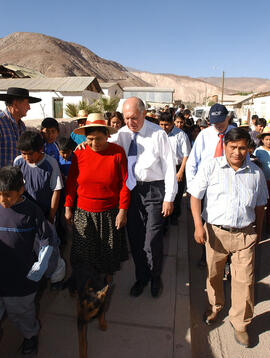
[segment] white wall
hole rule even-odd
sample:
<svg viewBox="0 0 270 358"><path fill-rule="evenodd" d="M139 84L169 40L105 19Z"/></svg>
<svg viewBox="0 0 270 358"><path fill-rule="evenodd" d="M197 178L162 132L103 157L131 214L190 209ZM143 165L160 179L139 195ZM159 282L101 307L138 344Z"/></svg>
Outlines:
<svg viewBox="0 0 270 358"><path fill-rule="evenodd" d="M105 96L109 96L109 90L107 87L106 89L102 88L102 90Z"/></svg>
<svg viewBox="0 0 270 358"><path fill-rule="evenodd" d="M262 117L269 121L270 117L270 96L265 96L267 97L262 97L254 98L254 104L253 106L254 110L254 114L256 114L260 117Z"/></svg>
<svg viewBox="0 0 270 358"><path fill-rule="evenodd" d="M97 98L102 96L98 93L87 90L80 94L77 92L56 92L52 91L36 92L29 92L30 96L41 98L41 102L36 103L30 105L31 109L28 111L27 116L23 118L23 120L42 119L46 117L53 117L54 113L53 108L53 98L63 98L63 118L68 117L65 113L65 108L67 103L71 103L78 104L82 99L87 100L91 103ZM3 110L5 109L5 102L0 100L0 109ZM0 93L7 93L5 92L0 90Z"/></svg>
<svg viewBox="0 0 270 358"><path fill-rule="evenodd" d="M52 99L53 97L57 97L55 93L53 92L30 92L30 96L37 97L42 99L42 101L34 104L30 104L31 109L28 112L26 117L24 117L24 120L33 119L42 119L48 116L52 116L53 114L53 103ZM0 109L3 110L5 109L5 102L0 101ZM5 91L1 91L1 93L6 93Z"/></svg>

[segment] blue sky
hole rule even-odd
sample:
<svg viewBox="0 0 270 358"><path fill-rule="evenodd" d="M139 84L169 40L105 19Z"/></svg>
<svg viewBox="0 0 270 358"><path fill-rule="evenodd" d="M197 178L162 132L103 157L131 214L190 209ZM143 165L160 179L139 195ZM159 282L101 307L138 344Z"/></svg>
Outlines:
<svg viewBox="0 0 270 358"><path fill-rule="evenodd" d="M171 73L195 77L204 76L220 76L224 69L226 77L255 77L270 78L269 67L270 43L270 27L269 22L270 0L229 0L225 1L213 0L169 0L161 1L147 0L125 1L121 0L85 1L80 0L69 2L60 0L54 1L13 0L12 7L8 2L1 3L1 38L16 31L36 32L78 43L85 46L103 58L116 61L126 66L157 73Z"/></svg>

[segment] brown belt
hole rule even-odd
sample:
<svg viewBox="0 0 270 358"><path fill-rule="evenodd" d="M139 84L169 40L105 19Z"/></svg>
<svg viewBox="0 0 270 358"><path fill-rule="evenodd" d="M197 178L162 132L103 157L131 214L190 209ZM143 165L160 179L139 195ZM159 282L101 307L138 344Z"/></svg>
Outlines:
<svg viewBox="0 0 270 358"><path fill-rule="evenodd" d="M249 226L242 228L235 228L227 226L220 225L216 225L212 224L214 226L223 230L227 231L231 233L241 232L245 232L252 224L249 225Z"/></svg>

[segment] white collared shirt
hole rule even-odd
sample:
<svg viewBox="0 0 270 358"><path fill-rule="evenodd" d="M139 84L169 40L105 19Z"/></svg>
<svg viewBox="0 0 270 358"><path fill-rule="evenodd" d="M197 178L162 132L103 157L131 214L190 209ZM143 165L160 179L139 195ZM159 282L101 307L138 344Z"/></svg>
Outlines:
<svg viewBox="0 0 270 358"><path fill-rule="evenodd" d="M220 138L217 131L213 125L205 129L200 132L195 141L188 159L186 165L186 170L187 186L189 186L197 172L201 163L208 159L214 158L216 147L218 143ZM225 134L233 128L236 128L230 124L226 129Z"/></svg>
<svg viewBox="0 0 270 358"><path fill-rule="evenodd" d="M165 184L165 194L164 201L173 202L177 191L177 186L175 164L173 153L166 132L157 125L146 120L145 119L143 126L140 130L137 137L137 159L135 167L135 174L137 181L148 182L153 181L164 180ZM123 147L127 156L133 133L127 126L123 126L116 134L112 135L109 141L117 144Z"/></svg>
<svg viewBox="0 0 270 358"><path fill-rule="evenodd" d="M265 178L261 169L253 163L247 157L242 167L236 171L229 165L225 156L206 161L201 165L194 179L188 188L188 192L194 197L198 199L204 198L204 206L202 214L203 219L210 224L219 225L226 225L235 228L242 228L247 226L255 221L255 207L266 205L268 197L268 191Z"/></svg>
<svg viewBox="0 0 270 358"><path fill-rule="evenodd" d="M177 165L182 163L183 158L190 156L189 155L191 150L190 143L188 137L184 131L174 126L172 130L168 133L168 137L173 151L175 156L175 160Z"/></svg>

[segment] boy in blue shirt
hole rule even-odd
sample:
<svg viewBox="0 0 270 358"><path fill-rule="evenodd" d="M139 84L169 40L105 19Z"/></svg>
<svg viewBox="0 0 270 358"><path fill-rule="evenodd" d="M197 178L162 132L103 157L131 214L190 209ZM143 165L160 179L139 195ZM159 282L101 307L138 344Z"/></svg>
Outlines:
<svg viewBox="0 0 270 358"><path fill-rule="evenodd" d="M22 171L25 182L25 195L31 200L35 202L40 207L54 234L52 238L54 250L50 261L46 276L50 278L53 287L64 278L65 270L62 270L63 274L55 276L55 272L60 264L61 268L64 264L59 253L59 240L55 230L55 219L59 204L60 196L63 185L60 171L58 163L53 157L43 153L43 146L44 142L41 134L37 132L27 131L20 136L17 146L21 153L21 155L15 158L14 165L19 167Z"/></svg>
<svg viewBox="0 0 270 358"><path fill-rule="evenodd" d="M47 117L42 121L41 126L41 133L43 136L45 142L44 145L44 153L45 153L55 158L58 163L59 159L59 148L56 142L56 140L59 134L59 124L56 119L49 117Z"/></svg>
<svg viewBox="0 0 270 358"><path fill-rule="evenodd" d="M52 233L40 208L34 203L22 195L24 191L24 186L23 175L18 167L9 166L0 169L0 229L1 233L0 238L0 321L6 310L9 317L21 332L24 338L22 349L22 354L30 354L37 351L38 343L39 322L36 318L35 305L35 296L37 291L38 283L48 266L48 262L52 251L50 244ZM35 253L36 250L38 253L38 259Z"/></svg>
<svg viewBox="0 0 270 358"><path fill-rule="evenodd" d="M59 154L60 154L59 158L59 162L60 170L62 174L64 181L66 180L73 155L73 151L75 150L76 144L71 138L68 138L63 137L58 140L59 149Z"/></svg>

